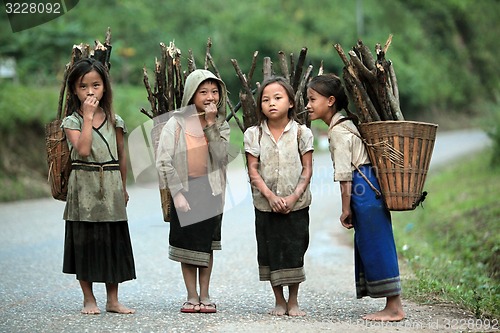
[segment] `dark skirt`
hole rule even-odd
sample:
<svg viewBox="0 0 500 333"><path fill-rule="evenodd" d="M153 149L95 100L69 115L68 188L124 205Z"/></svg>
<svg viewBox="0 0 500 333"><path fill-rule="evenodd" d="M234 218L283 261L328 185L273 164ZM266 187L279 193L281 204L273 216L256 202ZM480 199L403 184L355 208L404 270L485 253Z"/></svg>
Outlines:
<svg viewBox="0 0 500 333"><path fill-rule="evenodd" d="M355 258L355 274L357 299L366 296L375 298L400 295L401 289L397 253L393 233L390 213L385 206L382 198L376 198L375 193L357 171L353 171L351 206L353 214ZM369 164L360 167L361 171L380 192L380 187L376 178L375 171Z"/></svg>
<svg viewBox="0 0 500 333"><path fill-rule="evenodd" d="M302 209L285 214L270 212L263 212L255 209L255 228L257 243L257 256L259 268L259 277L260 281L270 281L273 286L283 286L295 284L305 281L304 258L309 242L309 206Z"/></svg>
<svg viewBox="0 0 500 333"><path fill-rule="evenodd" d="M76 274L77 280L92 282L119 283L136 278L133 254L128 225L127 221L113 222L90 222L66 221L65 232L63 267L63 272L69 274Z"/></svg>
<svg viewBox="0 0 500 333"><path fill-rule="evenodd" d="M190 178L189 182L189 192L183 193L190 206L191 210L185 213L177 212L173 203L171 201L172 212L171 217L169 239L169 258L172 260L201 267L207 267L213 250L221 250L222 202L222 195L213 196L211 188L207 177L194 178Z"/></svg>

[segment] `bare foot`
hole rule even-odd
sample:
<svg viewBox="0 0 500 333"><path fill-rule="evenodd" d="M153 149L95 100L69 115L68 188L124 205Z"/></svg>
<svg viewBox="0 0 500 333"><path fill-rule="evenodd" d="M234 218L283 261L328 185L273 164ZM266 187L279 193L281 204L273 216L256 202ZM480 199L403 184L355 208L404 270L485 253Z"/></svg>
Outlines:
<svg viewBox="0 0 500 333"><path fill-rule="evenodd" d="M404 319L405 317L405 313L401 310L400 309L394 310L385 308L385 309L374 313L368 314L362 317L363 319L373 321L400 321Z"/></svg>
<svg viewBox="0 0 500 333"><path fill-rule="evenodd" d="M306 314L307 313L301 310L300 309L298 305L296 305L290 306L290 303L288 306L288 315L291 316L305 316Z"/></svg>
<svg viewBox="0 0 500 333"><path fill-rule="evenodd" d="M130 308L126 307L120 303L116 303L112 304L108 303L106 306L106 311L109 312L124 314L131 314L135 313L135 310Z"/></svg>
<svg viewBox="0 0 500 333"><path fill-rule="evenodd" d="M271 315L278 316L282 316L286 314L287 310L286 304L282 305L280 304L276 304L275 308L271 309L268 313Z"/></svg>
<svg viewBox="0 0 500 333"><path fill-rule="evenodd" d="M101 313L101 312L97 305L95 301L93 302L84 302L84 305L81 311L82 314L96 315Z"/></svg>

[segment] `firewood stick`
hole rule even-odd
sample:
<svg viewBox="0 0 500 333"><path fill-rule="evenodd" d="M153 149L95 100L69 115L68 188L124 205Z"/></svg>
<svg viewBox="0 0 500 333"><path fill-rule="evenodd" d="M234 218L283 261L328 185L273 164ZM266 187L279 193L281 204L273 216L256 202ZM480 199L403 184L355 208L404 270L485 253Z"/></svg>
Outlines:
<svg viewBox="0 0 500 333"><path fill-rule="evenodd" d="M204 69L208 69L209 61L208 62L211 47L212 45L211 38L209 37L207 41L206 48L205 65Z"/></svg>
<svg viewBox="0 0 500 333"><path fill-rule="evenodd" d="M334 47L345 65L344 70L344 80L349 83L350 89L347 91L351 91L358 110L359 110L363 118L367 121L379 121L380 117L370 98L363 85L357 76L355 72L351 61L349 61L341 45L337 43Z"/></svg>
<svg viewBox="0 0 500 333"><path fill-rule="evenodd" d="M251 66L249 71L248 74L247 78L248 82L251 82L253 77L254 72L256 67L257 57L259 52L257 51L255 51L253 55L252 60Z"/></svg>
<svg viewBox="0 0 500 333"><path fill-rule="evenodd" d="M242 72L240 68L236 59L231 59L232 64L235 69L236 73L240 80L240 82L242 85L243 91L248 94L253 95L251 89L245 76Z"/></svg>
<svg viewBox="0 0 500 333"><path fill-rule="evenodd" d="M387 54L388 49L391 44L393 35L391 34L390 34L383 48L384 55L385 54Z"/></svg>
<svg viewBox="0 0 500 333"><path fill-rule="evenodd" d="M392 93L391 91L388 91L387 95L391 108L392 113L395 117L394 121L395 120L399 120L401 121L405 120L402 112L401 111L399 102ZM386 87L386 89L389 89L389 87Z"/></svg>
<svg viewBox="0 0 500 333"><path fill-rule="evenodd" d="M207 56L208 63L209 63L213 70L215 75L220 79L221 79L221 76L217 67L215 64L215 63L212 56L211 57L211 53L208 53Z"/></svg>
<svg viewBox="0 0 500 333"><path fill-rule="evenodd" d="M111 52L112 48L111 41L111 29L112 28L108 27L105 37L104 45L106 48L106 58L105 60L106 66L108 69L109 72L111 66L110 59Z"/></svg>
<svg viewBox="0 0 500 333"><path fill-rule="evenodd" d="M183 88L183 79L182 74L181 61L180 57L181 53L180 49L177 48L173 42L170 42L168 47L164 48L164 52L166 52L165 65L167 68L167 72L169 76L167 81L171 81L171 83L167 82L168 90L171 94L172 101L169 106L169 110L173 110L180 107L182 98Z"/></svg>
<svg viewBox="0 0 500 333"><path fill-rule="evenodd" d="M61 85L60 90L58 102L57 117L57 119L63 119L63 104L64 98L67 82L66 82L68 77L69 71L69 65L66 65L65 68ZM65 111L64 116L66 116L66 112Z"/></svg>
<svg viewBox="0 0 500 333"><path fill-rule="evenodd" d="M270 57L264 57L263 62L263 76L264 80L266 80L270 78L273 75L272 70L272 62Z"/></svg>
<svg viewBox="0 0 500 333"><path fill-rule="evenodd" d="M399 98L399 90L396 76L394 68L392 62L389 61L389 67L388 65L389 72L389 76L391 84L392 92L393 95L395 99L399 106L400 101Z"/></svg>
<svg viewBox="0 0 500 333"><path fill-rule="evenodd" d="M174 75L176 84L175 87L175 108L179 108L181 106L182 100L182 96L184 89L182 70L180 54L180 50L176 49L179 51L175 53L174 60Z"/></svg>
<svg viewBox="0 0 500 333"><path fill-rule="evenodd" d="M165 113L168 109L167 103L167 99L165 95L165 78L164 74L162 75L163 70L162 69L162 63L155 58L155 84L154 95L157 101L158 115Z"/></svg>
<svg viewBox="0 0 500 333"><path fill-rule="evenodd" d="M297 97L299 94L301 98L302 97L305 87L310 76L312 71L313 67L312 65L309 65L306 71L306 72L300 81L298 87L296 91L296 98L295 98L297 101Z"/></svg>
<svg viewBox="0 0 500 333"><path fill-rule="evenodd" d="M256 103L251 89L245 76L242 72L240 68L236 59L231 59L231 61L242 86L242 89L239 94L240 100L243 110L243 115L244 129L256 124L257 120L256 111Z"/></svg>
<svg viewBox="0 0 500 333"><path fill-rule="evenodd" d="M307 52L307 47L303 47L300 52L298 61L296 67L295 73L294 75L292 88L293 86L295 92L296 90L297 92L298 86L299 86L303 70L303 68Z"/></svg>
<svg viewBox="0 0 500 333"><path fill-rule="evenodd" d="M245 131L248 128L257 124L257 116L256 112L255 101L253 97L253 95L248 95L245 91L241 91L239 95L243 110L243 115L244 127Z"/></svg>
<svg viewBox="0 0 500 333"><path fill-rule="evenodd" d="M335 48L338 54L346 67L351 65L350 64L349 61L347 57L340 44L336 43L335 45L334 43L334 48Z"/></svg>
<svg viewBox="0 0 500 333"><path fill-rule="evenodd" d="M292 81L295 76L295 67L294 54L292 53L290 53L289 57L290 67L289 65L290 75L290 84L292 84Z"/></svg>
<svg viewBox="0 0 500 333"><path fill-rule="evenodd" d="M387 89L387 78L385 70L381 61L377 61L377 75L376 73L377 81L376 90L379 108L379 114L382 120L394 120L392 116L391 107L388 99L387 92L386 87Z"/></svg>
<svg viewBox="0 0 500 333"><path fill-rule="evenodd" d="M95 40L94 55L94 59L100 62L107 68L106 57L106 49L104 45L98 40Z"/></svg>
<svg viewBox="0 0 500 333"><path fill-rule="evenodd" d="M146 67L143 67L143 81L148 94L147 100L150 102L151 110L154 118L158 115L158 111L156 108L156 100L150 86L148 77Z"/></svg>
<svg viewBox="0 0 500 333"><path fill-rule="evenodd" d="M89 44L81 44L82 46L82 58L86 58L91 57L91 53L90 46Z"/></svg>
<svg viewBox="0 0 500 333"><path fill-rule="evenodd" d="M323 75L324 69L323 59L322 61L321 59L320 65L318 70L318 74L316 75Z"/></svg>
<svg viewBox="0 0 500 333"><path fill-rule="evenodd" d="M370 115L373 120L373 121L377 121L381 120L379 115L364 87L356 75L352 66L347 66L347 70L352 78L353 83L359 91L360 96L362 100L363 100Z"/></svg>
<svg viewBox="0 0 500 333"><path fill-rule="evenodd" d="M370 71L374 71L375 69L375 61L373 56L368 47L364 44L363 44L362 40L358 40L357 44L354 48L360 53L360 57L363 63Z"/></svg>
<svg viewBox="0 0 500 333"><path fill-rule="evenodd" d="M245 76L242 72L238 64L236 59L230 59L233 65L242 85L242 90L239 95L243 110L244 129L248 128L257 122L256 109L256 102L253 95L252 89L251 89Z"/></svg>
<svg viewBox="0 0 500 333"><path fill-rule="evenodd" d="M175 90L174 74L173 57L171 50L175 48L172 42L170 42L168 49L165 44L161 43L162 53L162 65L162 78L166 79L166 84L164 93L167 99L165 103L166 107L163 111L163 113L174 110L175 108L174 102Z"/></svg>
<svg viewBox="0 0 500 333"><path fill-rule="evenodd" d="M236 116L236 112L241 108L241 102L238 102L236 106L233 106L229 99L227 101L228 108L229 106L230 114L226 117L226 121L228 121L232 118L234 118L235 121L242 132L244 132L245 128L243 124L241 122Z"/></svg>
<svg viewBox="0 0 500 333"><path fill-rule="evenodd" d="M304 99L303 97L305 88L308 80L311 74L313 69L313 65L309 65L304 75L301 80L295 93L295 96L296 110L301 110L305 109L305 104ZM304 113L297 117L301 120L302 123L306 124L308 120L307 114L305 113Z"/></svg>
<svg viewBox="0 0 500 333"><path fill-rule="evenodd" d="M143 108L141 108L140 112L144 114L150 118L151 119L155 118L154 117L151 113L147 111Z"/></svg>
<svg viewBox="0 0 500 333"><path fill-rule="evenodd" d="M283 51L279 51L278 54L279 62L282 75L285 78L290 82L290 76L287 62L286 61L286 56L284 52Z"/></svg>
<svg viewBox="0 0 500 333"><path fill-rule="evenodd" d="M347 90L355 104L357 110L362 122L372 122L373 118L367 108L366 103L363 102L361 94L358 89L354 82L354 78L350 74L345 66L343 70L343 75Z"/></svg>
<svg viewBox="0 0 500 333"><path fill-rule="evenodd" d="M193 49L189 49L188 52L188 69L189 73L194 72L192 71L196 70L196 65L192 50Z"/></svg>
<svg viewBox="0 0 500 333"><path fill-rule="evenodd" d="M376 77L375 73L369 70L362 62L358 57L355 52L351 50L348 53L353 64L356 68L359 73L369 82L371 83L375 83L376 81Z"/></svg>

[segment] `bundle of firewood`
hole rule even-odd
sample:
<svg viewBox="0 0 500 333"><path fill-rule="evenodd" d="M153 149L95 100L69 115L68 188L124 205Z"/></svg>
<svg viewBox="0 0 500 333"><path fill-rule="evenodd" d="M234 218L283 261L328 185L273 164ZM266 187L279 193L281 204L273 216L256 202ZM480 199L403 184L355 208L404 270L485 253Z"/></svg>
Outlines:
<svg viewBox="0 0 500 333"><path fill-rule="evenodd" d="M70 62L66 64L65 68L63 82L62 80L59 96L58 111L58 115L66 116L71 110L66 109L68 108L67 102L64 108L64 113L63 110L63 104L65 93L67 77L70 71L70 70L77 61L86 58L93 58L103 64L109 72L110 66L111 68L110 57L112 48L111 43L111 31L109 27L106 32L104 44L97 40L94 41L94 48L92 49L89 44L83 43L73 45ZM69 98L69 94L66 94L66 102Z"/></svg>
<svg viewBox="0 0 500 333"><path fill-rule="evenodd" d="M110 67L111 41L111 33L108 27L105 38L104 44L95 39L94 50L88 44L82 43L73 46L70 62L65 67L63 78L60 89L56 117L57 118L46 125L45 130L47 161L49 169L48 180L51 186L52 195L56 200L66 201L68 186L68 181L71 170L71 165L70 152L64 131L61 127L62 120L72 112L69 108L70 87L67 87L67 79L70 71L73 66L78 60L86 58L93 58L101 62L109 72Z"/></svg>
<svg viewBox="0 0 500 333"><path fill-rule="evenodd" d="M305 60L307 52L307 48L303 47L301 50L296 66L293 53L290 54L288 63L284 51L278 51L278 62L281 73L280 75L289 81L295 93L295 103L299 121L305 124L310 125L306 112L304 112L305 106L304 98L307 83L311 75L313 68L312 64L307 67L304 73ZM250 70L246 76L240 68L236 59L231 59L232 63L237 75L240 79L241 87L239 95L240 102L237 104L242 106L243 110L243 114L244 128L239 127L244 130L257 123L257 107L254 95L260 84L258 81L254 89L251 83L256 68L258 51L254 51L253 57ZM262 70L263 74L263 81L275 75L270 57L264 57ZM321 75L322 69L321 65L319 72Z"/></svg>
<svg viewBox="0 0 500 333"><path fill-rule="evenodd" d="M356 106L357 112L361 122L369 122L385 120L404 120L400 107L398 86L396 76L392 62L386 59L385 56L392 41L392 35L390 35L384 46L378 43L376 44L375 49L376 56L375 58L369 49L360 39L348 53L351 59L348 59L339 43L334 45L345 66L343 70L343 76L348 93Z"/></svg>
<svg viewBox="0 0 500 333"><path fill-rule="evenodd" d="M160 43L161 53L161 59L155 59L155 68L154 73L155 79L153 89L151 88L146 67L143 68L143 81L148 94L148 100L152 109L148 111L143 108L139 110L157 123L162 121L160 116L181 106L185 79L192 72L197 69L195 60L191 48L188 52L187 65L187 72L182 70L181 55L181 50L175 46L174 42L170 42L168 47L164 43ZM212 41L209 37L206 47L204 69L210 70L219 78L221 78L219 72L211 54ZM231 113L229 117L233 116L240 106L234 107L228 98L227 105ZM241 129L242 126L235 117Z"/></svg>

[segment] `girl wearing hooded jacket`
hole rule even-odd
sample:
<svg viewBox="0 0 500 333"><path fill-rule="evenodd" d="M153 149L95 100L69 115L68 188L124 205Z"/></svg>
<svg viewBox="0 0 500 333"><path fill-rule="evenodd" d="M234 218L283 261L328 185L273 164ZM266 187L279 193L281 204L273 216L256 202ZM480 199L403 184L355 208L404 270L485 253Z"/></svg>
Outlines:
<svg viewBox="0 0 500 333"><path fill-rule="evenodd" d="M186 79L184 93L180 109L172 112L161 133L156 156L156 166L160 176L160 188L169 188L172 198L172 208L169 239L169 259L180 262L188 297L181 308L181 312L197 312L212 313L216 312L216 305L210 300L209 286L213 262L213 250L221 250L221 225L225 190L226 168L228 161L227 151L229 140L230 129L226 119L226 88L224 82L207 70L194 70ZM199 293L196 285L199 281Z"/></svg>

